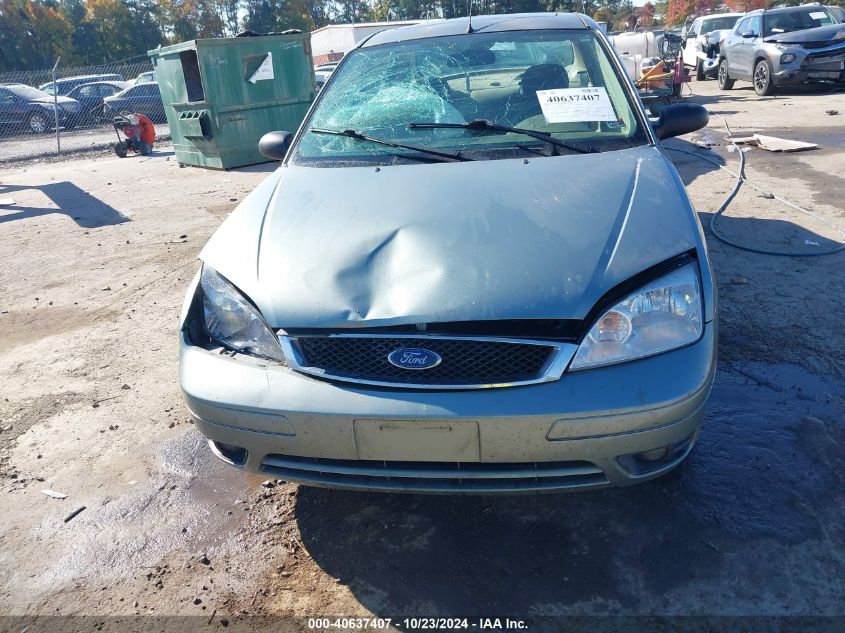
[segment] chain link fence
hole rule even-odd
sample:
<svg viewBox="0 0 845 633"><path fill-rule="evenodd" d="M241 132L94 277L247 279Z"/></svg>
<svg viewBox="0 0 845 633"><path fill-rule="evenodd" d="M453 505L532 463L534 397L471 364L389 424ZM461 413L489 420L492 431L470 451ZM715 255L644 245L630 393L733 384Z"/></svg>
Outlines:
<svg viewBox="0 0 845 633"><path fill-rule="evenodd" d="M169 140L170 134L150 60L142 57L96 66L64 67L57 65L54 78L53 70L0 72L0 163L5 163L107 148L114 145L118 139L112 120L117 114L140 113L149 117L155 125L157 141Z"/></svg>

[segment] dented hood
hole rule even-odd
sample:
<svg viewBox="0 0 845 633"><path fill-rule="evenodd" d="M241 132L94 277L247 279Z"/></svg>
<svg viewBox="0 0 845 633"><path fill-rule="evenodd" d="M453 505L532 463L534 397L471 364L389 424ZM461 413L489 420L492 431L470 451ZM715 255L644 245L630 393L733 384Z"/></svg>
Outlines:
<svg viewBox="0 0 845 633"><path fill-rule="evenodd" d="M548 158L349 168L282 167L247 198L211 239L200 257L235 284L254 301L272 327L343 327L471 320L546 318L582 319L606 291L648 267L699 245L699 231L681 182L663 154L653 146L629 150Z"/></svg>

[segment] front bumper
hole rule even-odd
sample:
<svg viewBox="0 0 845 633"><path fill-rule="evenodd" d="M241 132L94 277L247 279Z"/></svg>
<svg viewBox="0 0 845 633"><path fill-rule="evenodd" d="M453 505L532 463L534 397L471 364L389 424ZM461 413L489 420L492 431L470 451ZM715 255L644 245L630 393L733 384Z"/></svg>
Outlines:
<svg viewBox="0 0 845 633"><path fill-rule="evenodd" d="M783 70L773 74L773 80L776 86L795 86L815 83L841 85L845 84L845 71L816 69L810 70L802 68L798 69Z"/></svg>
<svg viewBox="0 0 845 633"><path fill-rule="evenodd" d="M716 57L711 57L703 60L702 63L703 72L706 77L716 77L718 73L718 69L720 61L720 58Z"/></svg>
<svg viewBox="0 0 845 633"><path fill-rule="evenodd" d="M571 490L627 485L659 476L681 463L691 448L703 419L715 369L716 340L715 323L708 323L701 341L688 347L631 363L565 374L558 381L530 386L448 392L355 387L308 377L281 366L192 346L182 331L180 349L180 380L189 408L199 430L210 439L217 455L246 470L305 484L359 490L470 493L496 493ZM666 457L647 463L631 455L666 448ZM244 459L227 459L226 445L246 450Z"/></svg>
<svg viewBox="0 0 845 633"><path fill-rule="evenodd" d="M811 83L833 84L840 85L845 84L845 46L836 45L821 49L812 49L810 53L801 49L788 49L784 52L792 52L798 57L795 61L783 66L779 64L775 64L773 78L775 85L780 86L797 85Z"/></svg>

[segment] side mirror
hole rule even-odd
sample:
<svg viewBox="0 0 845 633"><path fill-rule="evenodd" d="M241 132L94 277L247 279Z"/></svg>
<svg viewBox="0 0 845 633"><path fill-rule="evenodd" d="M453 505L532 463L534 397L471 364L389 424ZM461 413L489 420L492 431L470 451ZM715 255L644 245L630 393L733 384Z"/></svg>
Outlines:
<svg viewBox="0 0 845 633"><path fill-rule="evenodd" d="M652 125L659 140L677 136L696 131L706 126L709 121L709 113L702 105L691 103L676 103L664 107L657 122Z"/></svg>
<svg viewBox="0 0 845 633"><path fill-rule="evenodd" d="M750 31L747 31L742 34L742 38L747 39L752 39L757 37L757 36L754 32Z"/></svg>
<svg viewBox="0 0 845 633"><path fill-rule="evenodd" d="M283 160L290 146L293 139L293 133L286 131L273 131L262 136L259 142L259 152L264 156L270 159L279 161Z"/></svg>

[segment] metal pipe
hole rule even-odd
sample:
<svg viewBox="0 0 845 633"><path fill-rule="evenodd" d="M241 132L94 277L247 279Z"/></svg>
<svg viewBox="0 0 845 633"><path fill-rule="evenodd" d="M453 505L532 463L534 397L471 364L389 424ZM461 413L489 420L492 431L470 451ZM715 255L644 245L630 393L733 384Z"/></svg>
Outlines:
<svg viewBox="0 0 845 633"><path fill-rule="evenodd" d="M54 119L57 147L57 154L61 153L60 139L59 122L58 99L57 101L58 93L58 87L56 81L56 70L61 59L59 55L52 69L53 92L54 100Z"/></svg>

